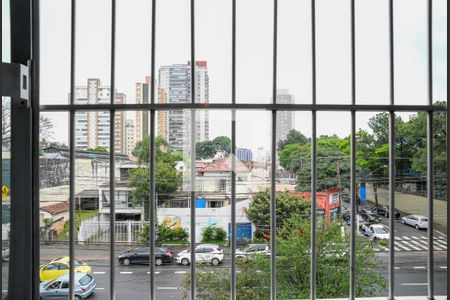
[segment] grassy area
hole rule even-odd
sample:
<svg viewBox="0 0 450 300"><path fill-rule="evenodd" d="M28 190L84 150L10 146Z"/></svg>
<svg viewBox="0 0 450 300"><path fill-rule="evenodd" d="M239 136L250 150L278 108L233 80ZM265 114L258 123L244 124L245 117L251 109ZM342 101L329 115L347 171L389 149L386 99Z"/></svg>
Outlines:
<svg viewBox="0 0 450 300"><path fill-rule="evenodd" d="M78 210L76 211L75 212L75 236L77 236L79 226L80 227L81 222L92 217L96 216L98 212L97 210ZM59 240L64 240L68 239L69 227L69 222L65 222L67 223L64 226L64 230L57 235L56 239Z"/></svg>

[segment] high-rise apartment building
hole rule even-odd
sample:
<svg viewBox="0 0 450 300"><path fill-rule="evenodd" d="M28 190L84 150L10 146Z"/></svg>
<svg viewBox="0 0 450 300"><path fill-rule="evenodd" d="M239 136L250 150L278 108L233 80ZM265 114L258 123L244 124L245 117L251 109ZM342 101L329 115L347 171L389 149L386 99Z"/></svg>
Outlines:
<svg viewBox="0 0 450 300"><path fill-rule="evenodd" d="M125 154L129 156L131 156L136 144L135 135L135 125L133 120L132 119L128 119L127 121L126 119L125 132Z"/></svg>
<svg viewBox="0 0 450 300"><path fill-rule="evenodd" d="M276 138L277 144L281 140L286 139L287 135L294 127L294 117L292 111L278 111L277 115L276 130ZM294 104L294 95L289 94L289 90L285 89L278 89L277 92L277 103L282 104Z"/></svg>
<svg viewBox="0 0 450 300"><path fill-rule="evenodd" d="M145 136L149 134L149 123L150 125L149 113L146 111L136 111L135 137L135 141L137 142L142 140ZM136 103L150 103L151 95L151 76L146 76L144 82L140 82L136 83L135 87L136 99ZM157 127L158 129L157 134L162 137L166 139L166 133L167 135L166 126L166 117L167 111L158 111L157 118ZM166 103L166 93L164 89L160 87L157 87L158 92L157 95L157 103Z"/></svg>
<svg viewBox="0 0 450 300"><path fill-rule="evenodd" d="M75 147L81 149L94 148L100 146L109 150L110 144L109 128L110 124L110 111L90 111L88 112L78 111L75 115ZM75 104L106 104L110 103L110 87L101 85L100 79L87 79L87 86L75 86ZM115 152L120 153L124 153L124 134L125 112L116 112L115 119ZM126 94L116 92L115 103L120 104L126 102Z"/></svg>
<svg viewBox="0 0 450 300"><path fill-rule="evenodd" d="M164 89L167 103L187 103L191 102L191 69L190 62L186 64L178 64L163 66L159 69L159 84L160 88ZM166 139L168 140L171 150L177 151L181 151L189 148L190 142L190 124L191 116L189 111L185 110L171 110L167 112L165 123L166 125ZM195 103L209 103L209 79L207 65L207 61L197 61L195 70L196 82L196 94ZM203 141L209 139L209 116L206 110L196 111L196 129L197 141Z"/></svg>
<svg viewBox="0 0 450 300"><path fill-rule="evenodd" d="M236 154L237 159L240 161L252 161L253 159L253 153L251 149L243 148L238 148Z"/></svg>

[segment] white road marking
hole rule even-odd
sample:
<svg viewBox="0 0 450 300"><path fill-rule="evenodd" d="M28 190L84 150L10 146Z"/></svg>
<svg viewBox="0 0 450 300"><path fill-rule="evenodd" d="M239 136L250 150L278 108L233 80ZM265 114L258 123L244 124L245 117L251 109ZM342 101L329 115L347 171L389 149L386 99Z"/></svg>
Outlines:
<svg viewBox="0 0 450 300"><path fill-rule="evenodd" d="M411 251L411 249L407 248L408 247L401 245L403 244L397 243L397 247L398 246L407 251Z"/></svg>
<svg viewBox="0 0 450 300"><path fill-rule="evenodd" d="M447 269L447 266L440 266L441 269Z"/></svg>
<svg viewBox="0 0 450 300"><path fill-rule="evenodd" d="M428 249L428 245L427 244L423 245L421 244L419 240L415 241L414 240L414 245L417 247L422 248L420 249L426 250Z"/></svg>
<svg viewBox="0 0 450 300"><path fill-rule="evenodd" d="M413 266L413 269L426 269L426 267L424 266Z"/></svg>
<svg viewBox="0 0 450 300"><path fill-rule="evenodd" d="M421 249L413 245L412 243L408 243L408 246L418 251L421 250Z"/></svg>
<svg viewBox="0 0 450 300"><path fill-rule="evenodd" d="M185 274L188 272L186 271L175 271L174 274Z"/></svg>
<svg viewBox="0 0 450 300"><path fill-rule="evenodd" d="M425 283L403 283L400 285L405 286L425 286L429 284Z"/></svg>
<svg viewBox="0 0 450 300"><path fill-rule="evenodd" d="M397 241L400 241L402 239L400 237L396 236L393 238Z"/></svg>
<svg viewBox="0 0 450 300"><path fill-rule="evenodd" d="M396 251L400 251L400 248L394 247L395 252Z"/></svg>
<svg viewBox="0 0 450 300"><path fill-rule="evenodd" d="M411 236L412 239L414 239L418 240L419 238L415 236Z"/></svg>
<svg viewBox="0 0 450 300"><path fill-rule="evenodd" d="M156 274L160 274L160 272L158 271L153 272ZM147 274L150 274L150 272L147 272Z"/></svg>
<svg viewBox="0 0 450 300"><path fill-rule="evenodd" d="M401 268L399 267L394 267L394 269L399 270Z"/></svg>
<svg viewBox="0 0 450 300"><path fill-rule="evenodd" d="M132 274L133 274L133 272L125 271L127 272L121 272L119 273L125 275Z"/></svg>
<svg viewBox="0 0 450 300"><path fill-rule="evenodd" d="M94 289L99 290L104 290L106 288L97 287Z"/></svg>

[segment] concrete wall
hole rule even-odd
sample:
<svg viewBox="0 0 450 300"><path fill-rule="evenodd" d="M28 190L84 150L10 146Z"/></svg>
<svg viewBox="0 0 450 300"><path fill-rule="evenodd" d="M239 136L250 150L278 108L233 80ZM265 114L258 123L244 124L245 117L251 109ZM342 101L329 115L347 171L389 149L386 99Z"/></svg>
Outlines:
<svg viewBox="0 0 450 300"><path fill-rule="evenodd" d="M420 196L397 192L395 192L395 205L397 209L408 214L417 214L427 216L427 198ZM440 200L434 199L434 222L447 228L447 201ZM389 204L389 191L386 189L378 188L378 200L379 204ZM367 184L367 201L375 202L374 192L372 184Z"/></svg>
<svg viewBox="0 0 450 300"><path fill-rule="evenodd" d="M231 205L230 205L219 208L200 208L196 209L196 233L195 242L201 242L201 234L205 228L212 224L216 224L216 226L224 229L228 234L228 225L231 220ZM190 232L190 208L160 208L157 213L158 223L161 223L166 217L170 217L173 221L174 218L180 218L180 226ZM236 202L236 223L251 223L248 219L245 213L244 208L248 207L250 200Z"/></svg>

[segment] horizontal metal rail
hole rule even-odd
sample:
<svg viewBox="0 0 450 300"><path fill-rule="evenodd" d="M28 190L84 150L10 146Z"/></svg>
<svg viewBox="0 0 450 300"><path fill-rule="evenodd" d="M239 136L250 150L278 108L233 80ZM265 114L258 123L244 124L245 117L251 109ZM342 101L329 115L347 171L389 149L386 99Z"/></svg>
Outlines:
<svg viewBox="0 0 450 300"><path fill-rule="evenodd" d="M370 105L348 104L262 104L256 104L244 103L240 104L222 103L175 103L177 104L157 103L153 104L149 103L141 103L137 104L72 104L40 105L40 111L80 111L109 110L113 109L117 111L128 110L158 110L193 109L215 109L270 110L278 110L283 111L287 110L294 111L379 111L418 112L424 112L428 111L439 112L443 112L447 110L447 106L429 105Z"/></svg>

